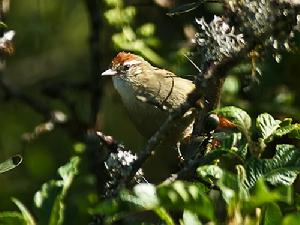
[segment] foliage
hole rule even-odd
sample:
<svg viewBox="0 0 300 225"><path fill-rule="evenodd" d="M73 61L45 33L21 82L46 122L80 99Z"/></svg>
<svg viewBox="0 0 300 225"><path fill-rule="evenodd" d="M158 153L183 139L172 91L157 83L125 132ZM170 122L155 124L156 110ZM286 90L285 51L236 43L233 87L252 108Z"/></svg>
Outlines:
<svg viewBox="0 0 300 225"><path fill-rule="evenodd" d="M133 28L132 25L136 15L136 8L132 6L124 6L123 0L114 1L109 0L105 1L110 8L104 15L109 24L121 32L113 34L112 39L113 43L115 44L117 49L139 52L138 53L152 60L156 64L161 65L165 63L163 58L162 58L156 53L152 49L153 47L157 47L160 41L154 36L155 28L154 24L150 23L146 23L137 28Z"/></svg>
<svg viewBox="0 0 300 225"><path fill-rule="evenodd" d="M64 218L65 202L66 195L72 183L74 176L78 173L79 157L72 157L70 162L63 166L58 169L58 173L62 179L60 180L52 180L42 185L42 189L35 193L34 200L34 205L36 209L36 214L38 218L38 224L35 220L33 216L27 208L18 200L14 198L12 200L17 206L21 213L15 211L11 212L0 212L0 223L4 225L9 225L16 224L16 220L20 224L32 225L41 224L58 225L63 224Z"/></svg>
<svg viewBox="0 0 300 225"><path fill-rule="evenodd" d="M17 155L13 156L5 161L0 163L0 174L8 171L18 166L22 161L22 157L20 155Z"/></svg>
<svg viewBox="0 0 300 225"><path fill-rule="evenodd" d="M214 110L218 115L226 117L237 127L233 130L221 131L214 134L215 140L221 143L212 152L226 151L226 158L219 153L219 161L211 161L206 165L200 166L197 170L200 181L193 183L182 181L176 181L170 184L163 184L156 186L152 184L139 184L134 187L132 192L123 190L116 198L102 202L96 207L92 209L90 213L103 215L107 224L126 219L129 215L151 210L163 221L167 224L177 224L172 216L174 212L184 212L180 220L180 224L186 224L186 221L192 220L197 224L202 224L208 221L218 224L225 222L229 224L254 224L261 220L263 224L284 224L290 218L295 222L299 211L294 207L298 204L294 196L292 185L300 171L300 152L295 145L281 143L271 144L281 137L285 137L289 139L300 138L299 134L300 124L292 123L292 119L276 120L270 115L266 113L259 115L256 119L255 126L252 127L252 121L249 115L241 109L232 106ZM225 218L216 217L218 207L228 214ZM263 153L275 151L273 158L267 159L263 158ZM286 206L296 209L291 211L285 210ZM226 165L227 161L235 162L234 165ZM204 157L210 157L210 152L208 152ZM267 183L271 184L276 188L271 188ZM236 171L229 171L233 166ZM226 205L222 206L223 200Z"/></svg>
<svg viewBox="0 0 300 225"><path fill-rule="evenodd" d="M7 160L0 163L1 183L0 224L28 224L86 224L93 216L97 224L198 224L258 224L269 225L274 224L289 225L298 224L300 219L299 183L296 179L300 170L299 140L300 136L300 101L299 51L293 51L298 44L299 16L295 10L290 10L289 3L294 1L234 0L216 1L196 0L171 8L169 0L141 1L108 0L102 1L41 1L27 0L12 4L2 16L7 16L4 23L0 20L1 38L0 99L1 103L0 120L1 127L0 140L1 153ZM261 45L255 47L236 67L231 69L223 87L222 105L236 105L213 111L231 122L231 127L221 127L207 136L199 137L204 143L211 138L209 145L195 172L193 182L179 180L158 185L142 183L124 188L112 198L108 199L97 193L99 187L112 184L108 182L101 184L106 175L98 171L100 161L93 153L99 153L104 159L103 144L97 139L90 147L85 134L96 127L122 141L124 149L140 149L145 141L133 128L109 83L103 80L97 82L87 75L95 66L97 75L107 68L113 54L118 51L128 51L140 54L158 66L166 67L167 61L176 74L198 74L208 66L234 55L246 46L254 34L266 34L275 23L277 30ZM75 153L67 150L73 147L77 153L82 153L83 160L76 156L58 170L60 179L49 180L59 165ZM101 107L93 124L88 124L90 112L100 102ZM89 14L86 4L98 2L101 8L95 8L98 18ZM111 163L112 177L119 183L121 173ZM190 60L199 71L189 65L182 55L188 50L192 51ZM156 175L160 173L159 166L151 161L148 171ZM168 164L175 152L171 152L161 160L163 164ZM89 59L87 41L91 41L90 55L98 57ZM93 25L97 23L97 18L100 25L93 36ZM196 49L191 49L191 38L196 44ZM94 94L98 101L89 101ZM35 191L32 207L25 207L30 204ZM279 20L273 20L282 12ZM79 160L83 165L79 169ZM15 152L22 152L22 157ZM24 156L23 164L19 165ZM231 15L226 17L229 10Z"/></svg>

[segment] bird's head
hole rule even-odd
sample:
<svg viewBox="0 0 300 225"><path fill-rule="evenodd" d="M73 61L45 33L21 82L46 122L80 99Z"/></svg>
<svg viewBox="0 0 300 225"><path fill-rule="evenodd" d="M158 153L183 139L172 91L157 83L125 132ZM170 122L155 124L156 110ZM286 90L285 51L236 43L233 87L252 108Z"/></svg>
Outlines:
<svg viewBox="0 0 300 225"><path fill-rule="evenodd" d="M112 60L110 68L103 72L101 76L112 76L117 77L122 79L126 79L130 77L131 76L135 76L141 73L142 73L142 67L147 66L151 66L150 64L141 57L133 54L124 52L120 52Z"/></svg>

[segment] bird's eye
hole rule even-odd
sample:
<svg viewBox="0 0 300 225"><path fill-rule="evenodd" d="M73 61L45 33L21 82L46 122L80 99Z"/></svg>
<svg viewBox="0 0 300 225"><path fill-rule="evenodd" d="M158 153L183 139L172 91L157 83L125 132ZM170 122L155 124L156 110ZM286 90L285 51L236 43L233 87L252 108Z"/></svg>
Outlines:
<svg viewBox="0 0 300 225"><path fill-rule="evenodd" d="M129 64L125 64L124 66L123 64L123 68L125 71L129 70L130 66Z"/></svg>

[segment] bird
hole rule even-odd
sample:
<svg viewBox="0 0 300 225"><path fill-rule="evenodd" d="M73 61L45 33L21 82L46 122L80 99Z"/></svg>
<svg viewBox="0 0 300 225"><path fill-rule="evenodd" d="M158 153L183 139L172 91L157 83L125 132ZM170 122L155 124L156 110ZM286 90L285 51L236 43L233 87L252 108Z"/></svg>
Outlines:
<svg viewBox="0 0 300 225"><path fill-rule="evenodd" d="M167 70L158 68L153 66L142 57L131 53L119 52L113 59L110 68L103 72L101 76L112 76L113 85L119 94L128 112L130 118L135 125L137 129L144 137L149 138L156 132L171 112L179 107L187 100L188 94L192 92L195 88L195 84L190 80L182 78ZM174 126L183 129L190 125L194 117L194 113L189 110Z"/></svg>
<svg viewBox="0 0 300 225"><path fill-rule="evenodd" d="M167 70L156 67L152 65L142 57L128 52L119 52L112 60L110 67L102 73L102 76L112 76L113 85L119 94L124 105L128 112L129 117L141 135L148 139L156 132L167 118L170 113L178 108L187 100L188 96L195 88L193 81L177 76L173 73ZM165 150L174 148L183 139L190 135L195 115L195 110L191 108L180 118L173 122L165 138L159 146Z"/></svg>

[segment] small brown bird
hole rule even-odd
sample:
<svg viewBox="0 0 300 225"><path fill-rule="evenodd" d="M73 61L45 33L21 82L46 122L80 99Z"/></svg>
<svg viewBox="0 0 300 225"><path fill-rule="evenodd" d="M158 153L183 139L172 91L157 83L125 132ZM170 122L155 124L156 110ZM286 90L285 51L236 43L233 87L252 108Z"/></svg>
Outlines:
<svg viewBox="0 0 300 225"><path fill-rule="evenodd" d="M195 86L192 81L179 77L169 71L155 67L141 57L130 53L120 52L112 61L111 68L102 73L102 76L112 76L114 86L120 95L124 104L128 111L130 117L140 133L147 138L151 137L159 128L166 119L168 114L185 102L189 93L194 90ZM190 125L194 118L192 111L188 111L180 120L175 122L174 126L170 134L175 143L187 127Z"/></svg>
<svg viewBox="0 0 300 225"><path fill-rule="evenodd" d="M141 57L130 53L120 52L112 61L110 69L102 73L102 76L112 76L113 84L116 90L118 91L131 119L140 133L147 138L151 137L159 128L171 112L185 102L189 93L194 90L195 86L192 81L181 78L166 70L157 68L152 65ZM173 169L178 163L176 155L173 151L169 151L175 149L176 145L181 139L190 134L191 130L191 125L194 119L194 110L190 109L184 116L173 123L166 137L159 146L156 152L154 160L159 159L160 163L156 161L155 167L162 177L168 176ZM156 180L157 178L152 164L148 165L149 173L153 175L152 180ZM147 174L147 164L145 169Z"/></svg>

